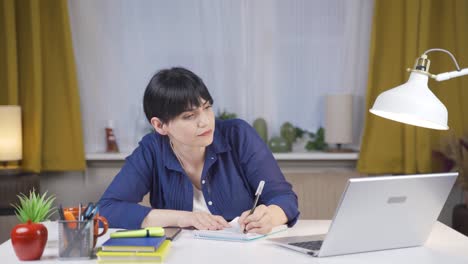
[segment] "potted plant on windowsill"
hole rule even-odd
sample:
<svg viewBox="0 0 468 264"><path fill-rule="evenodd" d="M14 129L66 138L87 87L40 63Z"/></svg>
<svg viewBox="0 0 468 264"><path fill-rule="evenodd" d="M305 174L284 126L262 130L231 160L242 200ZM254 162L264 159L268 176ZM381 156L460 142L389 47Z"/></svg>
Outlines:
<svg viewBox="0 0 468 264"><path fill-rule="evenodd" d="M55 208L52 208L52 204L55 199L54 195L47 197L47 191L42 196L36 193L34 189L28 195L22 194L17 196L19 200L19 204L12 205L15 209L15 214L21 223L14 227L11 232L11 240L15 253L20 260L37 260L41 258L48 238L48 232L45 226L40 223L46 220L55 212Z"/></svg>

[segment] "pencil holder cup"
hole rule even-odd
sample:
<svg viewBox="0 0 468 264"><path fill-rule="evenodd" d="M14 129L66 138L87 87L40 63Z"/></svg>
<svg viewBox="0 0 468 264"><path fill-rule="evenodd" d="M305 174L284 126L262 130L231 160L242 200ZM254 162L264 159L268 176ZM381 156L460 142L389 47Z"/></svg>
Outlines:
<svg viewBox="0 0 468 264"><path fill-rule="evenodd" d="M58 240L59 244L58 248L59 252L59 258L62 259L87 259L92 257L93 249L93 220L79 221L72 221L58 220Z"/></svg>
<svg viewBox="0 0 468 264"><path fill-rule="evenodd" d="M98 238L102 236L107 232L108 228L108 222L106 218L102 216L97 213L94 217L94 230L93 234L94 234L93 244L93 248L95 247L97 242ZM79 208L77 207L68 207L63 209L65 210L63 211L68 211L72 213L77 220L79 216ZM101 222L102 229L100 233L99 231L99 226ZM86 212L86 207L82 207L82 212Z"/></svg>

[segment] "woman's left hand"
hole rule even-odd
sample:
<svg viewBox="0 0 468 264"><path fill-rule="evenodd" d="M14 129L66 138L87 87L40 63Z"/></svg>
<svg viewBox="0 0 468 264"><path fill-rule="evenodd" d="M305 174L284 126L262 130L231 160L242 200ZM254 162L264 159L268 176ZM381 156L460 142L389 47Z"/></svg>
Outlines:
<svg viewBox="0 0 468 264"><path fill-rule="evenodd" d="M255 208L254 214L249 215L250 210L243 212L240 217L238 221L242 230L245 228L246 232L252 233L265 234L269 233L275 225L274 224L274 216L271 208L264 205L260 205Z"/></svg>

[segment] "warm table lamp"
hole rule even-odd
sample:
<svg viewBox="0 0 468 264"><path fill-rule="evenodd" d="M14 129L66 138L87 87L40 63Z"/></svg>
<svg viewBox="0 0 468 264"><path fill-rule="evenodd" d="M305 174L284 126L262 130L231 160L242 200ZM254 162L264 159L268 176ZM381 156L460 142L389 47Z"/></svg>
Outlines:
<svg viewBox="0 0 468 264"><path fill-rule="evenodd" d="M9 171L18 169L18 166L7 166L9 161L20 161L22 158L22 133L21 114L21 110L20 106L8 105L1 105L0 108L0 174L5 171Z"/></svg>
<svg viewBox="0 0 468 264"><path fill-rule="evenodd" d="M330 95L326 96L325 119L325 142L329 144L336 144L336 148L331 147L327 150L334 152L346 152L350 150L342 149L342 145L345 144L352 143L352 104L353 98L351 94L337 94L335 95Z"/></svg>
<svg viewBox="0 0 468 264"><path fill-rule="evenodd" d="M440 101L430 90L428 86L428 78L431 77L438 81L442 81L461 76L468 75L468 68L462 69L461 70L455 58L449 51L442 49L429 49L422 54L417 60L413 69L408 69L411 73L408 81L399 86L381 93L377 98L373 106L369 111L374 114L392 120L412 125L417 126L440 130L448 130L447 122L448 114L446 107ZM441 51L450 55L455 65L457 70L436 75L429 73L430 62L427 58L427 54L433 51Z"/></svg>

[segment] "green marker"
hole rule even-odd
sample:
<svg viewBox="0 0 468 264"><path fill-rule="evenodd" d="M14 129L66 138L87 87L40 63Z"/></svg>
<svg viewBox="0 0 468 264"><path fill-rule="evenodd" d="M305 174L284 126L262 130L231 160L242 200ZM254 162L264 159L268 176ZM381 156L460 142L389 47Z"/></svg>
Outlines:
<svg viewBox="0 0 468 264"><path fill-rule="evenodd" d="M161 227L148 227L148 228L133 230L120 230L110 234L111 239L112 238L123 238L142 237L159 237L164 236L165 233L163 228Z"/></svg>

